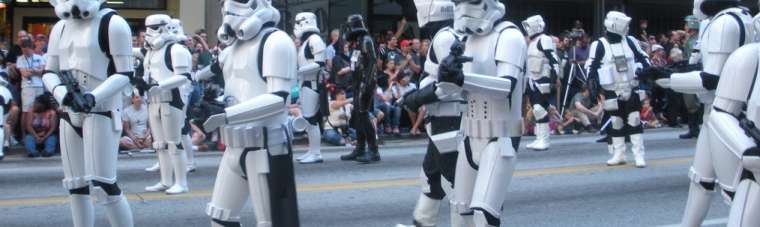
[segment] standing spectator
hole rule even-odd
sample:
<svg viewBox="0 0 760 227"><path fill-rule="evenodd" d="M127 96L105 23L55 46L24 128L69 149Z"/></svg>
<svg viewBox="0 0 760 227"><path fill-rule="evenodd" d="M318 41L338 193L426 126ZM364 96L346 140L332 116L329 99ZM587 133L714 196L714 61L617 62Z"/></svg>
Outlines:
<svg viewBox="0 0 760 227"><path fill-rule="evenodd" d="M34 101L36 98L44 93L44 86L42 80L42 75L44 71L46 62L43 57L34 53L34 46L31 39L24 39L21 44L23 54L17 58L16 66L22 78L21 91L22 113L22 122L25 122L33 109Z"/></svg>
<svg viewBox="0 0 760 227"><path fill-rule="evenodd" d="M17 34L16 44L14 45L10 48L6 58L6 63L9 64L14 64L17 62L17 58L22 55L22 50L21 45L23 40L29 39L29 37L28 33L24 30L20 30Z"/></svg>
<svg viewBox="0 0 760 227"><path fill-rule="evenodd" d="M127 150L135 150L150 149L152 146L152 139L148 123L148 111L143 102L141 96L137 95L133 95L131 101L131 105L125 108L122 117L124 133L126 134L120 141L120 148Z"/></svg>
<svg viewBox="0 0 760 227"><path fill-rule="evenodd" d="M332 69L332 59L336 56L337 50L336 48L341 48L341 46L336 44L340 43L339 42L340 38L340 30L338 29L333 29L330 33L330 42L329 44L324 51L325 59L327 59L327 69L328 71Z"/></svg>
<svg viewBox="0 0 760 227"><path fill-rule="evenodd" d="M45 35L41 34L37 34L35 38L35 53L42 56L46 54L47 52L47 38Z"/></svg>
<svg viewBox="0 0 760 227"><path fill-rule="evenodd" d="M42 145L42 156L47 157L55 155L58 141L55 132L58 127L58 120L56 112L51 102L51 98L46 95L41 95L36 98L33 103L33 109L30 115L23 123L24 129L27 133L24 139L25 147L27 151L28 157L39 157L40 153L38 148Z"/></svg>
<svg viewBox="0 0 760 227"><path fill-rule="evenodd" d="M336 89L345 91L349 97L352 97L351 87L352 83L352 76L353 71L351 67L350 55L351 53L349 43L340 42L336 45L342 48L336 49L336 54L332 61L333 67L330 71L330 77L329 82L334 85Z"/></svg>

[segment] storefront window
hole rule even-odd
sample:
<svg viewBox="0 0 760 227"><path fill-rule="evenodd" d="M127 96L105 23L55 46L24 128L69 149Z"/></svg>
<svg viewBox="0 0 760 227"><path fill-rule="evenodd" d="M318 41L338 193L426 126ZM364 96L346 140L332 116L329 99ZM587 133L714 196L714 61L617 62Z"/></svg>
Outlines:
<svg viewBox="0 0 760 227"><path fill-rule="evenodd" d="M107 1L107 5L112 8L119 9L143 9L162 10L166 10L166 0L116 0L114 1ZM49 0L16 0L14 4L18 7L49 7Z"/></svg>

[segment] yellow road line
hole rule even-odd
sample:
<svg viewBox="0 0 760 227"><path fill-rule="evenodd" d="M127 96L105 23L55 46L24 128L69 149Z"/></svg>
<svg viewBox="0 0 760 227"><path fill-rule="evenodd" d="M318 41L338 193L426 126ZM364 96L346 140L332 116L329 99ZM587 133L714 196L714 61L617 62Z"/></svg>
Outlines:
<svg viewBox="0 0 760 227"><path fill-rule="evenodd" d="M409 186L416 186L419 180L415 178L409 178L407 179L400 179L337 183L313 184L302 185L298 187L298 192L318 192L348 190L373 189L389 188ZM592 172L602 172L610 170L636 168L632 165L628 165L611 167L601 164L593 164L589 165L583 165L563 167L547 168L522 170L516 171L514 175L518 177L553 175L570 174ZM189 193L178 195L167 195L163 193L136 193L127 195L128 199L133 201L178 200L185 199L206 198L211 196L211 190L196 190ZM54 205L67 203L67 197L63 196L55 196L53 197L42 197L0 200L0 207L31 206ZM692 158L673 158L669 159L652 160L648 162L649 167L664 166L683 164L691 162Z"/></svg>

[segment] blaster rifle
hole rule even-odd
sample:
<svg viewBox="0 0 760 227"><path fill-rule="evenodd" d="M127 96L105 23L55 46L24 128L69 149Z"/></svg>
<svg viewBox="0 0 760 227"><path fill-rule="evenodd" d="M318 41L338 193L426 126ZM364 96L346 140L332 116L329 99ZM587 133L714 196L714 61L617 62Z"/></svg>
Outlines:
<svg viewBox="0 0 760 227"><path fill-rule="evenodd" d="M84 93L82 92L77 79L73 75L70 71L63 71L58 75L61 81L61 85L65 86L68 92L67 96L64 100L63 104L71 107L77 111L81 111L86 112L88 108L88 103L84 97Z"/></svg>

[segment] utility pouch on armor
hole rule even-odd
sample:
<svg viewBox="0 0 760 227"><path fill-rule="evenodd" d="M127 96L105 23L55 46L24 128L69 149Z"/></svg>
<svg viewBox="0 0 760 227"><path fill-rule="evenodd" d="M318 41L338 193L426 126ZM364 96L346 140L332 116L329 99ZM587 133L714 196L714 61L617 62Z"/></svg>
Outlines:
<svg viewBox="0 0 760 227"><path fill-rule="evenodd" d="M614 61L617 72L624 73L622 72L626 72L630 69L629 68L628 62L625 56L614 56Z"/></svg>
<svg viewBox="0 0 760 227"><path fill-rule="evenodd" d="M599 83L602 87L606 87L607 86L612 85L615 83L614 76L615 74L613 70L612 66L602 66L598 71Z"/></svg>
<svg viewBox="0 0 760 227"><path fill-rule="evenodd" d="M444 133L437 134L430 136L430 138L440 153L447 153L457 151L458 146L460 141L461 142L463 138L459 131L452 131Z"/></svg>
<svg viewBox="0 0 760 227"><path fill-rule="evenodd" d="M608 99L604 101L603 105L603 109L607 111L614 111L618 110L618 100L616 99Z"/></svg>
<svg viewBox="0 0 760 227"><path fill-rule="evenodd" d="M111 119L112 119L114 131L121 131L123 130L122 126L123 128L122 116L120 112L114 111L112 113Z"/></svg>

